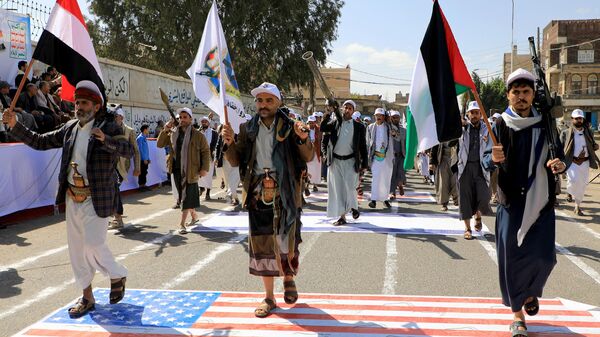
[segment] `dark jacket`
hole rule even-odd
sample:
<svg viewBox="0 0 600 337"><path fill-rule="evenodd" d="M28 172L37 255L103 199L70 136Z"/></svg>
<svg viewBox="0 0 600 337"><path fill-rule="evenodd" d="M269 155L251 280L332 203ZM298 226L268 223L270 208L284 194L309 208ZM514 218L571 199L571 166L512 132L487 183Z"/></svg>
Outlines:
<svg viewBox="0 0 600 337"><path fill-rule="evenodd" d="M574 154L574 127L569 127L571 128L566 129L561 132L560 139L561 143L564 144L565 163L568 167L573 163L573 158L579 155L580 153ZM585 141L589 159L589 164L591 169L597 169L599 160L595 152L595 142L592 133L590 129L584 126L584 133Z"/></svg>
<svg viewBox="0 0 600 337"><path fill-rule="evenodd" d="M213 129L209 127L209 128L212 133L211 143L209 144L210 148L210 153L211 161L214 161L215 159L215 153L217 146L217 145L219 138L219 134Z"/></svg>
<svg viewBox="0 0 600 337"><path fill-rule="evenodd" d="M122 129L115 122L105 122L101 129L107 137L103 143L90 137L87 153L87 176L91 191L91 196L94 208L99 217L108 217L116 211L118 201L116 197L118 191L117 182L116 167L119 156L130 158L133 154L133 146L124 138ZM73 131L79 120L72 120L56 130L42 134L31 131L19 123L10 131L13 136L36 150L45 150L62 147L62 156L59 177L59 186L55 204L64 204L68 186L67 175L76 135Z"/></svg>
<svg viewBox="0 0 600 337"><path fill-rule="evenodd" d="M30 97L27 92L23 92L19 97L16 106L23 109L25 111L29 113L31 113L34 111L41 111L41 110L37 102L36 96Z"/></svg>
<svg viewBox="0 0 600 337"><path fill-rule="evenodd" d="M488 170L492 170L498 166L498 202L506 207L513 203L524 205L525 203L530 163L530 156L532 127L519 131L515 131L509 128L505 123L502 118L498 118L495 123L493 129L498 141L503 147L504 154L506 159L503 163L497 164L493 163L491 157L492 147L493 143L489 142L484 155L484 165ZM550 168L544 165L547 173L546 179L548 180L549 202L554 203L556 197L554 192L556 187L556 182L555 177ZM556 150L556 156L564 162L564 155L562 145L559 144ZM540 158L545 164L550 158L549 150L548 153L542 153ZM546 130L543 128L540 136L546 142Z"/></svg>
<svg viewBox="0 0 600 337"><path fill-rule="evenodd" d="M240 175L243 187L242 204L247 209L251 192L250 189L251 181L254 175L254 168L257 153L255 144L258 133L258 129L256 126L260 117L257 113L252 120L240 126L240 130L236 142L229 146L224 153L225 159L229 161L232 167L239 166ZM302 190L301 186L302 170L306 170L306 163L312 160L313 156L313 144L308 140L301 144L293 129L283 141L288 142L289 147L292 151L287 159L294 164L289 168L296 187L294 196L296 207L300 208L302 205ZM281 117L276 119L275 137L278 133L286 122L287 117ZM279 141L277 137L274 141L274 152Z"/></svg>
<svg viewBox="0 0 600 337"><path fill-rule="evenodd" d="M366 127L361 123L353 121L354 130L353 135L353 143L352 145L355 162L355 171L359 173L361 169L368 169L368 157L366 139ZM326 113L324 116L320 126L320 131L324 133L328 133L328 142L331 142L333 149L337 143L339 130L343 121L343 117L339 110L336 110L336 118L334 121L331 117L331 113ZM326 155L327 157L327 164L331 165L333 157L332 151L327 151ZM325 143L323 146L327 146Z"/></svg>

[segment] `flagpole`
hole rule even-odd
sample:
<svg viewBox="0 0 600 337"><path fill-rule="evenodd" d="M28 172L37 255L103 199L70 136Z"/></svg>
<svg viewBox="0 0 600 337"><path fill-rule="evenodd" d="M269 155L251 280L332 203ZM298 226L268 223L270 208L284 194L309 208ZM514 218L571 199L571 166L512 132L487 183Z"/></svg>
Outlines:
<svg viewBox="0 0 600 337"><path fill-rule="evenodd" d="M8 110L8 112L12 114L25 83L34 63L35 63L36 59L31 59L26 69L19 85L16 92L13 100L12 101Z"/></svg>
<svg viewBox="0 0 600 337"><path fill-rule="evenodd" d="M225 77L224 75L226 70L224 68L222 53L223 52L222 48L221 37L217 29L217 45L219 61L219 75L220 89L221 99L224 110L224 121L226 125L229 124L229 121L225 94L226 96L226 88ZM216 16L217 21L218 19L218 7L215 0L213 0L213 5L215 8Z"/></svg>
<svg viewBox="0 0 600 337"><path fill-rule="evenodd" d="M485 109L476 90L471 90L478 104L480 110L482 114L483 119L489 131L489 134L492 140L494 146L498 146L498 142L494 133L493 132L491 125L489 122L488 117L485 111Z"/></svg>

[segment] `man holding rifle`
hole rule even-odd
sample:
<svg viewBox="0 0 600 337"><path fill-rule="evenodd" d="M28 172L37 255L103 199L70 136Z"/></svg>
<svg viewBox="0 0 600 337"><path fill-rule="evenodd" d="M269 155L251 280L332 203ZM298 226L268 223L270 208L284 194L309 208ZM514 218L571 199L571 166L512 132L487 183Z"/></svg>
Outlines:
<svg viewBox="0 0 600 337"><path fill-rule="evenodd" d="M545 117L532 106L535 92L535 76L522 68L509 75L506 84L509 107L495 123L494 132L498 140L498 145L493 147L490 141L484 154L484 165L489 170L498 168L498 205L496 219L496 239L500 286L504 305L510 306L514 315L513 322L510 327L513 336L528 336L523 310L529 315L536 315L539 309L538 298L542 296L544 286L556 262L555 245L555 216L554 205L555 175L563 172L567 169L563 159L562 147L556 145L556 158L552 158L547 139L547 131L557 132L545 127L543 122Z"/></svg>

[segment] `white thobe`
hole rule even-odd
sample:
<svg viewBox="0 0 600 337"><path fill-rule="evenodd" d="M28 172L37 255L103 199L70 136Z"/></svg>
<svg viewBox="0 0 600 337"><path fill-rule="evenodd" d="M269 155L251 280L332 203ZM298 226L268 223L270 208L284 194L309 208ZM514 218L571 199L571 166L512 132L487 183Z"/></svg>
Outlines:
<svg viewBox="0 0 600 337"><path fill-rule="evenodd" d="M208 174L205 176L200 178L198 183L199 187L210 189L212 188L212 183L214 172L214 162L212 159L210 162ZM209 127L205 130L201 130L201 132L204 136L207 142L209 147L212 141L213 133L213 129Z"/></svg>
<svg viewBox="0 0 600 337"><path fill-rule="evenodd" d="M385 123L380 125L375 125L375 149L380 152L384 152L387 146L387 149L384 160L380 161L373 158L371 168L372 175L371 194L371 201L383 201L388 200L393 169L393 162L394 158L393 149L393 139L390 132L389 138L387 131L388 126Z"/></svg>
<svg viewBox="0 0 600 337"><path fill-rule="evenodd" d="M355 170L354 166L355 162L354 158L343 160L333 158L332 162L328 168L328 187L329 195L327 205L327 217L339 217L347 213L352 209L358 209L358 202L357 189L359 181L359 175ZM328 150L340 156L349 155L353 153L353 139L354 127L352 119L343 122L338 134L338 140L334 149L330 142Z"/></svg>
<svg viewBox="0 0 600 337"><path fill-rule="evenodd" d="M237 188L240 182L239 166L232 167L228 160L223 160L223 168L224 178L227 186L227 190L226 194L228 198L234 199L238 199Z"/></svg>
<svg viewBox="0 0 600 337"><path fill-rule="evenodd" d="M96 270L113 279L121 278L127 276L127 269L123 266L116 262L106 243L106 236L108 224L108 219L97 216L90 196L82 203L75 203L67 194L66 199L66 211L67 239L71 264L75 279L81 289L87 288L91 283ZM84 178L87 185L87 163L86 159L93 121L89 121L84 127L76 126L77 133L71 159L78 164L78 171ZM72 170L69 166L68 175L68 182L73 183Z"/></svg>
<svg viewBox="0 0 600 337"><path fill-rule="evenodd" d="M567 193L571 194L576 204L580 205L583 200L589 177L589 160L587 160L580 165L572 163L567 171ZM584 132L575 130L573 134L574 140L574 150L573 154L575 157L579 156L582 151L584 151L584 156L589 156L588 150L586 147L585 137Z"/></svg>
<svg viewBox="0 0 600 337"><path fill-rule="evenodd" d="M318 149L314 148L315 154L312 160L307 163L307 168L309 176L310 183L317 184L321 182L321 159L316 154ZM309 138L314 146L316 139L316 133L314 129L311 129L309 133Z"/></svg>

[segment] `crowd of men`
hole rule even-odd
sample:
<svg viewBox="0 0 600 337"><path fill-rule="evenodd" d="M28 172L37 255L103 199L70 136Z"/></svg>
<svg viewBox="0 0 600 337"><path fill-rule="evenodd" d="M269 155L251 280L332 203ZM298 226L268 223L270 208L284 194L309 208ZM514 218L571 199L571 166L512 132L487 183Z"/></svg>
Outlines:
<svg viewBox="0 0 600 337"><path fill-rule="evenodd" d="M347 225L346 215L360 218L358 196L366 179L371 179L368 207L376 208L379 201L388 209L397 193L403 196L406 177L403 164L406 154L406 132L398 112L376 108L373 121L362 119L354 101L348 99L341 106L335 101L328 101L326 112L315 112L304 122L301 117L283 106L280 90L274 84L264 83L252 90L257 112L254 116L247 115L237 134L229 124L215 126L207 116L196 127L191 108L178 109L177 118L157 127L157 147L168 148L167 164L177 202L174 207L182 209L178 232L184 234L200 219L195 209L200 205L200 196L209 201L216 167L221 167L222 188L226 188L230 203L249 211L249 273L263 279L265 298L253 312L258 317L267 317L277 306L274 291L275 277L283 277L284 301L290 305L299 298L295 280L299 267L303 197L317 190L322 178L328 185L327 214L336 226ZM427 183L434 181L438 203L446 212L451 197L465 225L464 239L472 239L471 218L475 219L475 230L482 231L481 216L491 214L492 190L498 206L496 213L496 244L503 302L515 314L511 329L513 336L526 336L525 314L536 315L544 286L555 264L555 205L560 175L566 175L568 197L575 202L575 212L579 215L590 168L598 168L597 145L580 109L571 112L571 126L561 132L559 145L552 156L546 139L548 130L542 126L542 115L533 107L535 77L526 70L518 69L506 80L507 110L491 118L491 129L482 119L482 111L475 101L469 103L463 121L461 138L446 142L418 154L418 167ZM44 118L36 118L37 133L18 115L30 112L4 110L3 121L10 130L9 135L36 149L63 148L57 203L67 202L67 234L74 275L84 294L69 310L70 317L78 318L95 308L91 281L97 269L111 278L110 304L119 302L124 296L127 270L115 260L105 243L107 226L122 227L123 206L116 186L127 177L130 161L134 157L134 173L143 189L150 159L147 144L149 125L142 126L140 136L123 123L123 111L120 106L107 105L114 119L107 119L102 108L104 99L96 84L82 80L76 88L76 120L68 121L53 132L47 129ZM238 200L237 189L241 182L243 196ZM34 104L30 96L24 96L24 104Z"/></svg>
<svg viewBox="0 0 600 337"><path fill-rule="evenodd" d="M53 66L47 67L46 71L30 80L26 77L23 89L19 96L15 98L16 90L11 88L18 87L25 74L24 73L28 65L26 61L20 61L18 64L18 73L14 79L14 83L10 83L6 81L0 81L0 108L4 109L8 108L13 100L16 100L16 106L15 110L19 121L30 129L39 132L47 132L57 129L65 123L74 118L74 105L70 102L65 101L61 99L61 90L62 77ZM0 125L0 143L5 142L11 142L15 141L9 134L4 126Z"/></svg>

